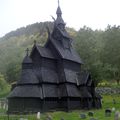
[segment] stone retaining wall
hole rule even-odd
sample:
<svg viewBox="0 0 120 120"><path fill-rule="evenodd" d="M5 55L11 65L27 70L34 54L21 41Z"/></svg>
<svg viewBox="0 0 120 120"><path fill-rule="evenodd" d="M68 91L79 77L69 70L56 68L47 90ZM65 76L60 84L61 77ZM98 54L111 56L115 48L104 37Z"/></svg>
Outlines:
<svg viewBox="0 0 120 120"><path fill-rule="evenodd" d="M97 93L102 94L120 94L120 88L116 88L104 87L97 87L96 90Z"/></svg>

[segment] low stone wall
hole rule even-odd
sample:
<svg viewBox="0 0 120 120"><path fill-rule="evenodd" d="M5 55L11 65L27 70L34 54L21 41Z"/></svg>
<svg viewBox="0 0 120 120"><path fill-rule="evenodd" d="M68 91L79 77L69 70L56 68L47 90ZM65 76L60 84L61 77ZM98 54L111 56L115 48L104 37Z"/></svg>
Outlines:
<svg viewBox="0 0 120 120"><path fill-rule="evenodd" d="M104 87L97 87L96 90L97 93L102 94L120 94L120 88L116 88Z"/></svg>

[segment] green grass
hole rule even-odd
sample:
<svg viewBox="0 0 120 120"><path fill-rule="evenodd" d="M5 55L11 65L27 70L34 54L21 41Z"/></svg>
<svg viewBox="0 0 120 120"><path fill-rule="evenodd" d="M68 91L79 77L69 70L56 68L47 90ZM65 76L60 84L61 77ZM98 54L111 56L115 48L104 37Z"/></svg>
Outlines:
<svg viewBox="0 0 120 120"><path fill-rule="evenodd" d="M111 117L105 117L105 113L104 112L106 108L108 108L112 109L113 107L117 108L115 109L120 111L120 95L103 95L103 105L102 109L96 110L97 109L91 110L89 110L94 112L94 118L97 118L99 120L114 120L114 113L113 111ZM43 113L41 116L41 120L47 120L45 119L47 115L50 115L52 118L52 120L60 120L63 116L65 120L82 120L79 116L80 116L80 113L85 113L87 116L87 118L83 120L89 120L90 120L90 117L87 115L89 111L88 110L84 111L86 110L73 110L75 111L67 112L60 112L62 111L55 112L51 112ZM17 115L15 116L10 116L10 119L8 120L16 120L16 118L19 119L20 117L24 118L28 118L28 120L36 120L36 115L29 115L25 116L23 115L17 116ZM1 120L7 120L7 116L2 116L1 114L0 119ZM116 104L113 104L112 99L113 101L113 97L116 101Z"/></svg>
<svg viewBox="0 0 120 120"><path fill-rule="evenodd" d="M97 87L105 87L116 88L120 88L120 84L117 84L116 81L111 81L103 80L103 81L99 83Z"/></svg>

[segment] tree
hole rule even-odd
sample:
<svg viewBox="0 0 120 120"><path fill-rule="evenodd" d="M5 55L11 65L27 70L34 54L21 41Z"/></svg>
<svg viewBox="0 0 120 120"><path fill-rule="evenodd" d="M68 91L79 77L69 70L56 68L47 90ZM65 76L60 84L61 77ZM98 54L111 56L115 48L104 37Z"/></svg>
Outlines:
<svg viewBox="0 0 120 120"><path fill-rule="evenodd" d="M112 27L110 26L109 25L104 33L103 37L104 39L104 43L105 43L103 48L101 52L101 61L103 62L104 66L104 68L107 68L107 74L109 71L110 79L114 80L113 79L117 81L118 84L120 79L119 76L120 78L120 27L118 26L119 27L115 26Z"/></svg>
<svg viewBox="0 0 120 120"><path fill-rule="evenodd" d="M0 72L0 91L1 91L6 88L7 83L6 82L4 77Z"/></svg>
<svg viewBox="0 0 120 120"><path fill-rule="evenodd" d="M98 44L98 41L100 38L101 31L95 31L95 32L91 29L85 26L79 30L77 35L75 39L77 40L74 43L76 49L82 59L84 63L85 68L84 66L84 68L88 70L91 73L92 77L96 84L98 84L102 78L101 79L102 74L101 70L102 68L102 64L100 60L100 54L99 54L101 49L100 49L101 47L97 46L101 44Z"/></svg>
<svg viewBox="0 0 120 120"><path fill-rule="evenodd" d="M6 72L6 76L7 82L11 83L17 81L19 78L20 74L20 70L21 68L19 64L14 63L10 63L7 68Z"/></svg>

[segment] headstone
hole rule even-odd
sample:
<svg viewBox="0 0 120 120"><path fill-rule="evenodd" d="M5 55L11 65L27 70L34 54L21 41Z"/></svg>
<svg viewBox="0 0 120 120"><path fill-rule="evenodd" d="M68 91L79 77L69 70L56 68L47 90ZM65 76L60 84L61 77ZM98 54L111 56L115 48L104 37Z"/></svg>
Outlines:
<svg viewBox="0 0 120 120"><path fill-rule="evenodd" d="M115 107L113 107L112 110L112 112L115 112Z"/></svg>
<svg viewBox="0 0 120 120"><path fill-rule="evenodd" d="M80 116L81 119L86 119L86 114L81 113Z"/></svg>
<svg viewBox="0 0 120 120"><path fill-rule="evenodd" d="M111 115L111 111L112 113L111 109L106 109L105 111L105 115L106 117L110 117Z"/></svg>
<svg viewBox="0 0 120 120"><path fill-rule="evenodd" d="M37 115L37 119L39 120L40 118L40 112L38 112Z"/></svg>
<svg viewBox="0 0 120 120"><path fill-rule="evenodd" d="M24 120L24 118L20 118L19 120Z"/></svg>
<svg viewBox="0 0 120 120"><path fill-rule="evenodd" d="M92 116L91 117L94 115L94 112L90 111L89 113L88 111L88 116Z"/></svg>
<svg viewBox="0 0 120 120"><path fill-rule="evenodd" d="M45 120L52 120L52 116L51 115L47 115L47 119Z"/></svg>
<svg viewBox="0 0 120 120"><path fill-rule="evenodd" d="M63 117L59 120L65 120Z"/></svg>
<svg viewBox="0 0 120 120"><path fill-rule="evenodd" d="M115 112L114 120L120 120L120 112L118 111Z"/></svg>

